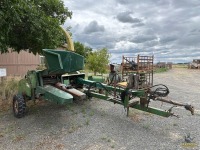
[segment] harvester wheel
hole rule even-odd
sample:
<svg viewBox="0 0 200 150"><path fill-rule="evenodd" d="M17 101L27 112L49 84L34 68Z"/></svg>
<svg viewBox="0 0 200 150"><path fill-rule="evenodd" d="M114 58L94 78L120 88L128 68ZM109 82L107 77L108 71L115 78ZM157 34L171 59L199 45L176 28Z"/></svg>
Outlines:
<svg viewBox="0 0 200 150"><path fill-rule="evenodd" d="M13 112L15 117L20 118L24 116L25 114L26 104L23 96L21 95L15 95L13 99Z"/></svg>

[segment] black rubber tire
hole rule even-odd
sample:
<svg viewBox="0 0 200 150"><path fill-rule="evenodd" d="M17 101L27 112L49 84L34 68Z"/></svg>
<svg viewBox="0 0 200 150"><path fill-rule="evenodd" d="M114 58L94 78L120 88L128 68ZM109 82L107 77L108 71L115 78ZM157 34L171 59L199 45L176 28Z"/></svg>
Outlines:
<svg viewBox="0 0 200 150"><path fill-rule="evenodd" d="M23 96L21 95L15 95L13 98L13 111L14 115L16 118L20 118L24 117L26 109L26 104Z"/></svg>

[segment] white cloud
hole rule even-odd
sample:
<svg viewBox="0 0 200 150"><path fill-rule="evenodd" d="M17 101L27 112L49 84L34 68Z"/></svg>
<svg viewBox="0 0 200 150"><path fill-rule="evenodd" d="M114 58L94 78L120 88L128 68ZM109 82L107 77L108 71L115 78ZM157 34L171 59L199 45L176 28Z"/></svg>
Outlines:
<svg viewBox="0 0 200 150"><path fill-rule="evenodd" d="M137 55L138 53L143 54L155 55L155 61L188 62L195 58L200 57L200 29L199 25L200 19L200 0L185 0L181 1L173 0L167 0L163 1L159 0L146 0L142 1L122 0L108 0L110 1L103 0L99 1L87 0L82 1L74 0L73 1L65 0L65 4L73 13L72 20L67 20L65 26L71 26L72 28L73 39L81 42L95 49L100 48L107 47L112 55L112 61L120 63L122 55Z"/></svg>

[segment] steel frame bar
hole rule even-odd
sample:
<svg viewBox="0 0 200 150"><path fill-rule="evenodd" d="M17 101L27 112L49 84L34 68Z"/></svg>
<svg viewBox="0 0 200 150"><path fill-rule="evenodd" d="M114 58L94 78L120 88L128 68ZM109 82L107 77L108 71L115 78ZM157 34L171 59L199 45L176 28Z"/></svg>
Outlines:
<svg viewBox="0 0 200 150"><path fill-rule="evenodd" d="M86 80L82 78L78 78L77 81L78 84L82 84L90 86L92 84L94 85L92 86L100 89L103 89L102 84L108 91L112 91L121 92L126 90L126 89L118 87L110 86L106 84L104 84L97 82L89 80ZM130 88L130 91L133 96L140 97L144 97L145 95L145 91L143 90L131 90Z"/></svg>
<svg viewBox="0 0 200 150"><path fill-rule="evenodd" d="M129 107L134 108L138 110L144 111L150 113L158 115L164 117L168 117L173 115L173 113L167 111L152 107L148 107L148 108L144 106L142 106L136 102L130 103L131 102L127 101L127 99L126 97L125 103L122 103L123 102L119 99L113 97L107 96L106 95L93 92L90 92L90 96L93 97L108 101L122 105L126 108L127 108L127 116L129 116ZM127 105L126 102L128 102ZM86 90L85 92L87 92Z"/></svg>

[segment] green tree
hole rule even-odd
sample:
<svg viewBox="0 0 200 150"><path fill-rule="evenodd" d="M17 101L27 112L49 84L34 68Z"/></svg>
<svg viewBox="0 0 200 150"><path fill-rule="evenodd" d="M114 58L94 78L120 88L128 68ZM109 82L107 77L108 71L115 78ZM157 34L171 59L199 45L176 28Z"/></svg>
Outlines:
<svg viewBox="0 0 200 150"><path fill-rule="evenodd" d="M74 46L75 52L83 56L87 59L88 55L92 52L92 48L91 48L87 46L86 46L80 42L78 41L76 42L74 42Z"/></svg>
<svg viewBox="0 0 200 150"><path fill-rule="evenodd" d="M92 70L94 73L95 76L97 72L102 74L106 72L109 61L110 56L107 49L105 48L102 49L98 50L93 52L88 55L87 61L86 66L87 64L88 69Z"/></svg>
<svg viewBox="0 0 200 150"><path fill-rule="evenodd" d="M74 42L74 46L75 52L83 56L85 56L84 45L82 43L78 42Z"/></svg>
<svg viewBox="0 0 200 150"><path fill-rule="evenodd" d="M93 49L91 47L85 46L85 53L86 53L85 57L88 58L88 56L92 51Z"/></svg>
<svg viewBox="0 0 200 150"><path fill-rule="evenodd" d="M63 41L63 35L62 30L58 26L63 24L67 18L71 18L72 14L68 9L69 8L64 7L64 4L62 0L1 0L0 3L0 49L1 53L8 52L8 48L12 48L13 50L18 52L21 50L28 50L34 54L41 53L42 48L54 48L61 45Z"/></svg>

